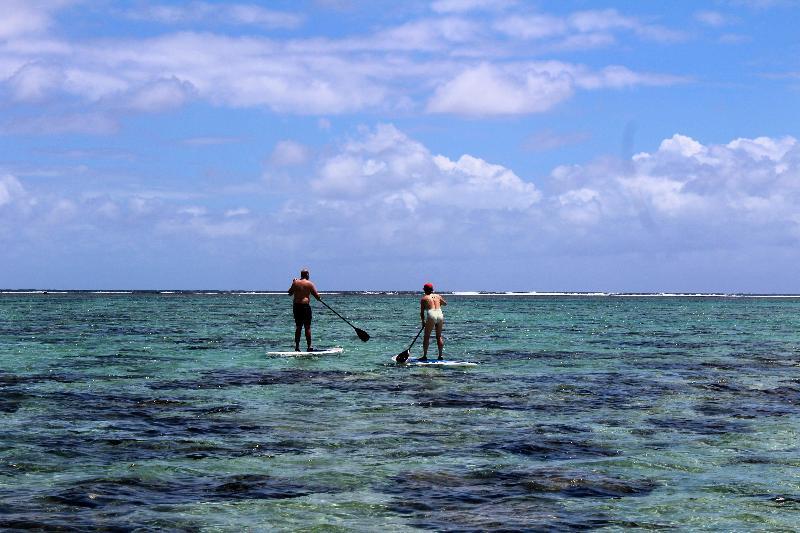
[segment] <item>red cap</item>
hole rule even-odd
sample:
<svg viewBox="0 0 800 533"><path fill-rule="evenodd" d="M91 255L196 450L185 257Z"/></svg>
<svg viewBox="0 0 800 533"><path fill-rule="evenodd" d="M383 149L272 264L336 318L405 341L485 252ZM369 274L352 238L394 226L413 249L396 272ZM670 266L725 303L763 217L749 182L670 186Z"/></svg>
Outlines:
<svg viewBox="0 0 800 533"><path fill-rule="evenodd" d="M428 289L432 290L434 289L433 284L429 282L430 283L425 283L423 287L424 290Z"/></svg>

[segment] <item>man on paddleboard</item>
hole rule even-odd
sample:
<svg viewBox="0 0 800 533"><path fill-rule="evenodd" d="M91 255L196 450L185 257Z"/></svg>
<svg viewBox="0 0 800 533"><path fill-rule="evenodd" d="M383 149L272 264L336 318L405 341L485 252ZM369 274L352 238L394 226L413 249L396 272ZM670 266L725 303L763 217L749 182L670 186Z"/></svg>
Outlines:
<svg viewBox="0 0 800 533"><path fill-rule="evenodd" d="M423 287L424 295L420 301L420 313L422 324L424 328L423 351L423 355L420 361L426 361L431 332L435 329L436 338L438 349L438 359L443 359L443 348L444 344L442 333L444 318L442 309L447 303L445 299L440 295L434 293L434 286L430 283L426 283Z"/></svg>
<svg viewBox="0 0 800 533"><path fill-rule="evenodd" d="M320 296L313 282L309 280L309 272L306 268L300 271L300 279L296 278L292 280L292 284L288 290L288 294L293 296L293 314L296 326L295 333L295 350L299 352L299 346L301 335L301 331L304 327L308 351L313 351L312 344L312 335L311 331L312 311L310 304L310 296L314 296L317 300L321 300Z"/></svg>

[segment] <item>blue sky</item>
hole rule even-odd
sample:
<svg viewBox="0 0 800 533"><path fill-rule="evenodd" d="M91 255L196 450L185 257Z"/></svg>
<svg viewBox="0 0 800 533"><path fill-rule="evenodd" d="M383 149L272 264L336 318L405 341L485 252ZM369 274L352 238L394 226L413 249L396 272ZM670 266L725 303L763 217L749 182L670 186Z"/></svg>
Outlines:
<svg viewBox="0 0 800 533"><path fill-rule="evenodd" d="M468 0L390 1L315 0L284 2L1 0L5 15L0 24L0 285L5 288L282 289L303 265L323 289L415 289L430 279L443 290L798 292L800 249L800 43L795 27L800 4L793 0L726 0L657 2Z"/></svg>

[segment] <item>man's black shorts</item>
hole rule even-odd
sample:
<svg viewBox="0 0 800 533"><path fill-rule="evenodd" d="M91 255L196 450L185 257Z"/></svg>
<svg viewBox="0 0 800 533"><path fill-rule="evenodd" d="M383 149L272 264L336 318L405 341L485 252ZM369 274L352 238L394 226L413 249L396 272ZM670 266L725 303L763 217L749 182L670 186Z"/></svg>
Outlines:
<svg viewBox="0 0 800 533"><path fill-rule="evenodd" d="M296 325L301 325L310 327L312 319L312 310L310 304L293 303L293 314Z"/></svg>

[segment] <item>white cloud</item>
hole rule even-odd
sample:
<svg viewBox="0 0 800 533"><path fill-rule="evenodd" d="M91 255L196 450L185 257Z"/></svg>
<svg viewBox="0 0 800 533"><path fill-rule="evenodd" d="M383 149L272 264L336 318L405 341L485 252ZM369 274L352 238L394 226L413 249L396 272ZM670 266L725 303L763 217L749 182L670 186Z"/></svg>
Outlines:
<svg viewBox="0 0 800 533"><path fill-rule="evenodd" d="M672 137L672 138L662 141L659 148L659 152L664 153L673 153L678 154L684 157L691 157L705 152L706 148L700 143L689 137L677 134Z"/></svg>
<svg viewBox="0 0 800 533"><path fill-rule="evenodd" d="M467 69L448 82L438 87L427 105L428 111L435 113L450 113L474 115L517 114L532 113L546 111L573 94L573 80L564 72L554 74L546 70L533 68L520 72L510 72L485 63L476 67Z"/></svg>
<svg viewBox="0 0 800 533"><path fill-rule="evenodd" d="M422 20L407 23L376 34L371 45L389 50L424 50L433 51L446 49L454 44L472 42L482 31L481 25L475 22L459 18L440 18L442 19Z"/></svg>
<svg viewBox="0 0 800 533"><path fill-rule="evenodd" d="M53 24L53 17L56 11L76 2L68 0L2 0L2 16L0 16L0 39L44 32Z"/></svg>
<svg viewBox="0 0 800 533"><path fill-rule="evenodd" d="M779 138L736 139L725 145L705 145L687 136L677 134L662 142L656 152L636 154L627 165L600 160L590 165L558 168L552 175L552 181L564 206L588 197L593 215L585 217L580 223L593 225L599 243L609 243L638 235L638 246L650 246L648 239L667 240L671 249L690 249L694 247L736 247L746 245L775 244L800 238L800 210L795 206L800 205L800 143L792 137ZM578 219L572 211L557 210L557 215L566 216L574 224Z"/></svg>
<svg viewBox="0 0 800 533"><path fill-rule="evenodd" d="M465 209L526 210L539 201L541 196L533 184L524 182L512 171L500 165L492 164L470 155L463 155L455 162L443 156L436 156L434 160L439 170L449 179L440 181L432 187L421 190L419 196L424 199L429 199L443 205L453 205Z"/></svg>
<svg viewBox="0 0 800 533"><path fill-rule="evenodd" d="M544 14L479 16L451 15L424 18L358 35L339 38L301 38L292 40L187 31L146 38L110 38L94 41L62 41L22 33L0 45L0 73L9 95L19 101L36 103L58 95L75 98L94 108L156 112L172 108L193 99L230 107L265 107L281 113L340 115L369 109L410 110L425 102L430 111L477 115L543 112L581 88L614 87L651 83L657 76L640 74L618 65L581 74L578 67L548 69L523 61L518 40L548 40L544 49L555 50L603 46L615 41L615 31L632 32L643 37L659 33L659 28L612 10L581 12L559 17ZM197 2L186 5L143 6L136 16L174 22L225 21L262 22L276 13L248 4L228 5ZM489 6L478 2L436 3L440 12L454 13ZM485 92L485 97L476 98L472 85ZM36 26L45 32L50 22L42 22ZM668 83L671 78L662 75L661 82Z"/></svg>
<svg viewBox="0 0 800 533"><path fill-rule="evenodd" d="M275 166L280 167L286 167L302 165L309 161L310 153L309 148L302 144L291 140L286 140L278 142L270 157L270 163Z"/></svg>
<svg viewBox="0 0 800 533"><path fill-rule="evenodd" d="M439 13L462 13L477 10L486 10L491 11L502 10L517 4L517 0L436 0L430 5L433 11Z"/></svg>
<svg viewBox="0 0 800 533"><path fill-rule="evenodd" d="M191 83L173 77L168 79L160 79L147 84L137 89L127 100L126 105L132 109L145 112L157 112L181 106L193 96L196 92Z"/></svg>
<svg viewBox="0 0 800 533"><path fill-rule="evenodd" d="M773 139L766 137L760 137L753 139L740 138L732 141L725 146L732 150L740 150L744 152L753 159L761 159L765 158L775 162L778 162L784 159L790 151L794 150L797 146L797 140L791 137L786 137L779 139Z"/></svg>
<svg viewBox="0 0 800 533"><path fill-rule="evenodd" d="M453 206L469 210L492 209L526 209L538 201L539 193L533 185L522 180L506 167L495 165L466 154L455 162L443 156L434 156L420 143L408 137L391 125L380 125L373 131L365 131L362 138L349 141L339 153L327 158L321 166L319 176L312 181L312 189L324 199L355 202L359 204L395 204L411 211L428 204L444 207Z"/></svg>
<svg viewBox="0 0 800 533"><path fill-rule="evenodd" d="M227 218L238 217L245 216L250 214L250 210L246 208L235 208L237 209L232 209L225 211L224 216Z"/></svg>
<svg viewBox="0 0 800 533"><path fill-rule="evenodd" d="M661 26L646 23L634 17L625 16L614 9L579 11L563 17L542 14L512 15L494 22L495 29L514 38L528 40L539 40L563 37L562 41L556 44L556 48L566 49L581 48L591 48L607 45L616 42L613 32L630 32L643 39L661 42L672 42L686 40L684 33Z"/></svg>
<svg viewBox="0 0 800 533"><path fill-rule="evenodd" d="M675 76L635 72L621 66L608 66L599 71L591 71L581 66L575 66L564 69L572 74L578 87L589 90L608 89L606 88L619 89L637 86L667 86L686 82L688 79Z"/></svg>
<svg viewBox="0 0 800 533"><path fill-rule="evenodd" d="M713 27L720 27L725 26L731 23L731 19L726 15L717 11L707 10L701 10L694 14L694 19L704 24Z"/></svg>
<svg viewBox="0 0 800 533"><path fill-rule="evenodd" d="M380 125L372 129L362 129L358 135L342 145L338 151L320 160L316 174L310 181L310 187L294 187L284 208L271 223L274 233L302 243L309 231L313 231L319 242L335 243L336 253L352 253L360 256L385 253L390 249L392 256L406 253L417 244L440 242L434 255L451 251L460 254L486 247L488 240L506 232L500 228L506 224L511 235L520 230L512 220L539 202L541 195L534 185L521 179L512 170L466 154L455 160L433 154L423 145L390 125ZM305 221L301 234L296 223L298 218ZM298 190L306 191L300 197Z"/></svg>
<svg viewBox="0 0 800 533"><path fill-rule="evenodd" d="M202 22L258 26L270 29L279 28L297 28L303 21L303 17L296 14L272 10L253 4L216 4L199 1L195 1L182 5L149 5L128 12L129 16L136 19L149 20L166 24L180 24Z"/></svg>
<svg viewBox="0 0 800 533"><path fill-rule="evenodd" d="M640 37L646 39L661 42L674 42L684 40L687 36L682 32L655 25L647 24L634 17L625 16L614 9L607 9L603 10L592 10L573 13L568 18L570 27L584 33L624 30L632 31Z"/></svg>
<svg viewBox="0 0 800 533"><path fill-rule="evenodd" d="M425 146L407 136L391 125L378 125L374 131L366 130L361 138L349 141L338 154L329 157L321 164L319 174L311 183L312 189L322 200L348 213L364 209L377 212L386 209L403 212L409 215L418 212L444 213L456 208L460 211L498 210L503 211L526 210L539 201L541 195L533 184L523 181L511 170L470 155L464 155L454 161L444 156L431 154Z"/></svg>
<svg viewBox="0 0 800 533"><path fill-rule="evenodd" d="M15 201L26 196L26 192L24 188L17 178L7 174L0 177L0 208L10 204Z"/></svg>
<svg viewBox="0 0 800 533"><path fill-rule="evenodd" d="M34 63L28 63L16 71L7 81L9 87L15 100L25 102L35 102L43 100L56 90L61 88L65 80L64 73L57 68Z"/></svg>
<svg viewBox="0 0 800 533"><path fill-rule="evenodd" d="M89 193L72 187L27 191L16 177L0 177L0 239L20 239L8 227L36 233L41 242L55 242L67 235L85 242L112 242L133 236L142 243L155 234L170 243L188 236L201 236L203 246L233 246L243 242L292 254L312 245L329 255L378 264L420 256L449 265L469 256L476 261L529 260L534 255L554 262L554 257L594 258L634 254L707 253L711 250L748 251L764 246L796 250L800 234L800 144L795 138L738 138L724 144L708 144L679 133L629 160L601 159L586 164L558 167L547 177L538 177L535 184L513 169L473 154L439 155L392 125L363 128L339 146L319 154L304 167L284 167L297 185L279 193L259 191L269 201L247 203L248 207L217 207L243 205L244 196L220 196L219 191L155 191Z"/></svg>
<svg viewBox="0 0 800 533"><path fill-rule="evenodd" d="M188 233L216 239L226 239L251 235L255 227L252 221L242 219L238 217L220 219L204 216L189 214L188 218L178 218L170 220L159 220L154 228L159 234L176 235L184 235Z"/></svg>
<svg viewBox="0 0 800 533"><path fill-rule="evenodd" d="M504 34L520 39L529 40L535 40L564 35L569 28L566 20L554 16L537 14L524 16L520 15L514 15L499 20L494 23L494 28Z"/></svg>
<svg viewBox="0 0 800 533"><path fill-rule="evenodd" d="M767 9L779 7L797 7L799 1L795 0L727 0L732 5L743 6L755 9Z"/></svg>
<svg viewBox="0 0 800 533"><path fill-rule="evenodd" d="M585 33L568 36L554 44L552 48L557 51L566 51L585 50L612 46L618 42L613 33L595 32L593 33Z"/></svg>
<svg viewBox="0 0 800 533"><path fill-rule="evenodd" d="M577 12L569 16L570 25L582 32L601 31L609 30L618 28L631 29L636 29L639 25L637 20L631 17L627 17L622 15L614 9L606 9L604 10L594 10Z"/></svg>
<svg viewBox="0 0 800 533"><path fill-rule="evenodd" d="M206 215L208 212L208 208L201 206L187 206L179 209L177 213L188 215L192 217L197 217Z"/></svg>
<svg viewBox="0 0 800 533"><path fill-rule="evenodd" d="M514 170L468 153L455 158L432 153L426 146L389 124L363 129L333 152L323 154L313 163L308 152L303 155L304 167L282 166L293 186L277 192L286 200L281 209L213 208L208 197L155 193L113 199L97 195L90 205L81 195L48 199L39 205L42 225L53 219L75 225L111 220L117 225L131 219L161 234L178 235L186 232L212 238L302 239L305 232L315 233L318 245L360 255L366 246L375 253L405 253L421 242L439 242L436 253L488 255L500 253L509 240L520 253L615 253L663 250L682 251L797 242L800 236L800 145L793 137L735 139L726 144L705 144L679 133L661 142L656 151L639 153L628 161L601 159L585 165L558 167L538 186L520 177ZM4 178L0 183L0 203L8 207L25 192L16 179ZM284 141L275 152L292 155L298 146ZM297 218L304 220L302 234L296 224Z"/></svg>
<svg viewBox="0 0 800 533"><path fill-rule="evenodd" d="M598 71L592 71L583 66L551 61L519 64L507 64L502 68L486 63L469 68L438 87L428 103L427 110L433 113L451 113L473 115L527 114L546 111L572 96L576 89L598 90L608 88L616 89L641 85L669 85L683 81L675 77L637 73L623 67L611 66Z"/></svg>

